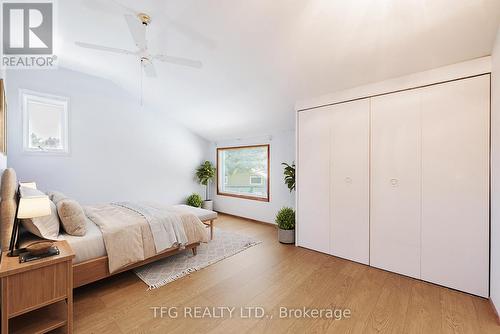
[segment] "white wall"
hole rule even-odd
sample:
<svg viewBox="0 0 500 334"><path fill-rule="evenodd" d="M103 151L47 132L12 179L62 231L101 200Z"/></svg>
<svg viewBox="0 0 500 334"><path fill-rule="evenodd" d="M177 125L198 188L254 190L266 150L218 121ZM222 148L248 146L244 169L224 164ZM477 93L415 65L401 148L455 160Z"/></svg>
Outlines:
<svg viewBox="0 0 500 334"><path fill-rule="evenodd" d="M498 311L500 312L500 28L497 35L494 51L493 49L492 61L491 114L492 119L491 126L492 157L491 176L492 180L491 191L491 245L490 296Z"/></svg>
<svg viewBox="0 0 500 334"><path fill-rule="evenodd" d="M122 200L149 200L172 204L181 202L190 192L203 190L194 180L194 169L205 158L209 143L168 118L168 110L141 109L137 98L132 97L112 82L65 69L52 70L8 70L9 82L7 88L9 106L8 129L8 166L16 169L19 180L36 180L42 190L58 190L86 204ZM22 152L22 117L19 105L19 88L70 97L70 155L64 156L31 155Z"/></svg>
<svg viewBox="0 0 500 334"><path fill-rule="evenodd" d="M284 206L295 207L294 198L295 192L291 193L284 183L283 169L282 162L290 163L295 161L295 135L293 131L286 131L267 136L257 137L246 139L221 141L212 145L212 160L215 164L216 158L216 147L222 147L241 146L263 144L270 144L270 202L264 202L225 196L214 195L214 210L252 219L269 223L273 223L277 212ZM216 194L216 185L213 186L214 192Z"/></svg>
<svg viewBox="0 0 500 334"><path fill-rule="evenodd" d="M7 156L5 154L1 153L0 154L0 176L3 171L3 170L7 168Z"/></svg>
<svg viewBox="0 0 500 334"><path fill-rule="evenodd" d="M0 176L1 174L6 167L7 169L7 157L5 154L1 153L0 154ZM4 79L4 84L6 84L6 74L4 69L1 69L0 72L0 79Z"/></svg>

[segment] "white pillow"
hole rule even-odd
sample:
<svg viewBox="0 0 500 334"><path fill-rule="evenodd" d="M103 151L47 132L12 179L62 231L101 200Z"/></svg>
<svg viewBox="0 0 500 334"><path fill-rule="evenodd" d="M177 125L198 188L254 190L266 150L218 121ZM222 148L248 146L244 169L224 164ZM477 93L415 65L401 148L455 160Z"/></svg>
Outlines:
<svg viewBox="0 0 500 334"><path fill-rule="evenodd" d="M29 232L42 238L53 240L57 240L59 233L60 223L56 206L52 201L50 201L51 213L50 215L46 216L28 219L21 219L22 224Z"/></svg>

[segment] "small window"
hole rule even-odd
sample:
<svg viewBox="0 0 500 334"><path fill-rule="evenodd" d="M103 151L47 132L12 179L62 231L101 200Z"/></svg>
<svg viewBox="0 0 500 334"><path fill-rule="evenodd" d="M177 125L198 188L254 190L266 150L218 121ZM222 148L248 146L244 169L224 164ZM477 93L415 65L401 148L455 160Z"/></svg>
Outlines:
<svg viewBox="0 0 500 334"><path fill-rule="evenodd" d="M269 163L270 145L258 145L256 146L235 147L221 148L217 148L217 164L218 178L217 191L218 195L229 196L264 201L269 201L270 196L269 191Z"/></svg>
<svg viewBox="0 0 500 334"><path fill-rule="evenodd" d="M69 98L45 94L22 90L21 96L23 115L23 148L25 152L56 153L69 153L68 127L68 116Z"/></svg>

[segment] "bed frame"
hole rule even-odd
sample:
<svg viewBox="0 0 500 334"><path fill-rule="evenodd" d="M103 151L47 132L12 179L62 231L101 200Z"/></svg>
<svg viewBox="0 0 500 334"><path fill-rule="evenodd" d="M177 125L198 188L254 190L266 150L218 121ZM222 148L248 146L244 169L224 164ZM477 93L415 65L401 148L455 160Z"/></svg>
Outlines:
<svg viewBox="0 0 500 334"><path fill-rule="evenodd" d="M136 268L141 266L179 253L191 249L193 255L197 255L197 248L200 244L199 242L191 244L187 245L182 249L175 247L165 250L151 257L139 262L133 263L112 273L109 274L108 257L104 256L75 264L73 264L73 289L111 276L120 273ZM210 219L201 221L208 227L210 227L210 235L213 236L213 231L214 219Z"/></svg>
<svg viewBox="0 0 500 334"><path fill-rule="evenodd" d="M131 264L112 273L109 274L108 257L104 256L82 262L81 263L73 264L73 289L111 276L161 259L174 255L191 248L193 255L196 255L197 251L197 246L201 245L198 243L188 244L183 250L178 247L168 249L142 261Z"/></svg>
<svg viewBox="0 0 500 334"><path fill-rule="evenodd" d="M73 289L111 276L120 273L139 267L144 265L179 253L191 249L193 255L197 255L197 248L200 244L199 242L191 244L187 245L182 249L175 247L165 250L151 257L139 262L133 263L112 273L109 274L108 257L104 256L75 264L73 264ZM201 221L208 227L210 227L210 236L213 237L213 227L215 219L209 219Z"/></svg>

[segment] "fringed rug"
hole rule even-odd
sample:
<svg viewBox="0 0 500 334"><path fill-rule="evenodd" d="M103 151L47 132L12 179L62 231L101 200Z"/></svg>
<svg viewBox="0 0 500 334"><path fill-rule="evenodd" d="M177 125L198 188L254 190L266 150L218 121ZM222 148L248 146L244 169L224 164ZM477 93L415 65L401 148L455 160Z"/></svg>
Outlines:
<svg viewBox="0 0 500 334"><path fill-rule="evenodd" d="M183 252L138 268L134 270L137 276L148 285L150 289L158 288L169 283L201 269L247 249L260 243L256 239L243 235L216 229L214 232L214 239L206 243L202 243L197 249L197 254L195 257L189 249Z"/></svg>

